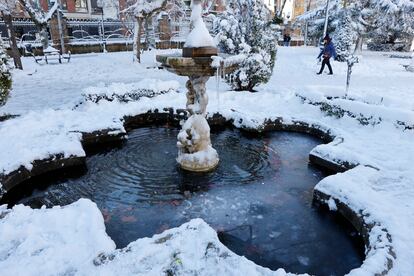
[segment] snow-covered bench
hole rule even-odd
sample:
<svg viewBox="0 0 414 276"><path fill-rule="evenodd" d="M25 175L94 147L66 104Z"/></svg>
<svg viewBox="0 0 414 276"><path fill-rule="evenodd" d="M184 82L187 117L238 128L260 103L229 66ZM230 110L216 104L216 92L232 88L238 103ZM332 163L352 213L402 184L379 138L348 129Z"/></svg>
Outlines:
<svg viewBox="0 0 414 276"><path fill-rule="evenodd" d="M40 62L44 60L46 64L48 64L50 60L58 60L60 64L61 62L62 64L62 60L67 60L65 61L70 62L71 57L71 53L69 50L67 54L61 54L60 51L50 46L43 50L44 55L42 56L38 56L34 55L31 45L27 45L29 46L26 46L26 53L33 57L36 63L40 64Z"/></svg>
<svg viewBox="0 0 414 276"><path fill-rule="evenodd" d="M67 55L62 55L59 50L56 49L50 46L49 47L43 50L44 54L44 58L46 63L48 64L50 59L55 59L59 61L59 63L62 63L62 60L67 60L67 62L70 62L71 54L70 50Z"/></svg>

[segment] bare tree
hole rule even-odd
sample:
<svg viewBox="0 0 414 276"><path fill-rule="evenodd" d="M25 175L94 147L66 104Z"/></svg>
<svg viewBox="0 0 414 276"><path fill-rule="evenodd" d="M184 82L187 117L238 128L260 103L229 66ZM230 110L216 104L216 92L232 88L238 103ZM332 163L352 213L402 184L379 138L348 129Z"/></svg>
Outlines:
<svg viewBox="0 0 414 276"><path fill-rule="evenodd" d="M166 6L168 1L166 0L134 0L127 9L122 12L132 15L131 16L135 19L134 38L134 46L133 44L134 58L140 63L141 61L141 40L144 27L144 23L148 21L153 15L163 10Z"/></svg>
<svg viewBox="0 0 414 276"><path fill-rule="evenodd" d="M13 24L13 17L12 15L14 11L15 13L16 7L16 0L2 0L0 3L0 11L5 23L8 32L8 36L10 41L11 54L14 62L14 66L18 69L23 69L20 52L19 51L16 40L16 36Z"/></svg>
<svg viewBox="0 0 414 276"><path fill-rule="evenodd" d="M283 13L283 11L285 7L287 0L283 0L280 11L279 10L279 15L278 15L280 19L282 17Z"/></svg>
<svg viewBox="0 0 414 276"><path fill-rule="evenodd" d="M138 62L141 62L141 57L142 43L141 45L142 34L145 33L145 38L147 48L148 46L150 36L149 31L150 20L159 13L164 10L168 10L173 12L177 12L176 9L184 5L182 0L133 0L133 3L125 10L123 12L131 15L135 19L134 42L134 56Z"/></svg>
<svg viewBox="0 0 414 276"><path fill-rule="evenodd" d="M47 13L39 8L34 8L30 0L17 0L19 3L29 15L32 20L36 26L39 32L43 49L46 49L49 45L48 22L56 11L58 10L59 5L57 0L55 0L53 5Z"/></svg>

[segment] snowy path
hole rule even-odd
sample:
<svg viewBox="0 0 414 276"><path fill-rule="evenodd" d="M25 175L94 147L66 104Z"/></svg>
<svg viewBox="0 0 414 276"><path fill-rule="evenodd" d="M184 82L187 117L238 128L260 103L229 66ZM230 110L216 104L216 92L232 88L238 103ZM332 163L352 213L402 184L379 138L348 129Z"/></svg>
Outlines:
<svg viewBox="0 0 414 276"><path fill-rule="evenodd" d="M363 100L375 104L381 104L388 107L394 107L408 109L414 111L414 75L404 70L401 64L409 64L409 59L388 58L391 53L371 52L363 52L360 63L355 65L353 71L349 96ZM268 85L263 88L266 90L280 92L298 92L311 91L321 92L328 96L341 96L345 94L345 90L347 66L343 63L331 61L335 75L331 76L326 75L327 69L323 75L316 75L320 68L316 60L319 50L313 47L305 48L293 48L279 47L275 70L272 78Z"/></svg>
<svg viewBox="0 0 414 276"><path fill-rule="evenodd" d="M414 75L404 71L400 64L407 61L389 58L380 53L365 53L361 62L355 68L350 96L359 101L329 100L325 97L343 95L346 69L343 64L334 63L335 76L316 76L316 56L318 50L314 48L280 48L274 76L269 83L259 88L257 93L225 92L226 86L222 85L219 100L216 93L214 77L209 83L209 113L219 112L228 119L234 119L236 126L258 128L265 119L284 118L284 123L289 124L296 119L331 131L339 140L315 148L313 152L330 160L348 161L359 166L346 172L326 178L317 185L316 189L348 205L353 211L364 215L364 219L377 225L371 232L373 238L383 228L389 232L395 257L380 249L387 243L383 240L371 240L373 249L361 268L352 271L350 275L370 275L386 266L386 258L393 258L393 267L389 275L414 275L414 269L414 183L412 165L414 161L414 132L395 123L399 119L410 125L414 120ZM63 209L57 207L51 210L32 210L27 207L17 206L11 211L3 208L0 223L0 270L26 273L25 266L33 265L32 275L42 274L46 271L83 275L128 275L132 273L157 274L170 268L179 273L196 273L212 275L265 275L271 272L225 250L209 227L199 220L153 238L139 240L124 250L116 250L103 229L104 225L101 215L91 202L81 201ZM114 102L102 102L98 104L86 104L75 110L70 110L81 97L82 91L98 91L103 87L98 83L124 82L128 83L157 78L162 88L168 84L175 87L175 82L162 81L178 80L183 91L185 79L175 77L169 73L132 64L127 53L75 57L72 64L38 67L36 74L28 75L36 65L25 59L27 71L16 73L15 85L10 102L0 109L0 113L22 114L23 116L0 123L0 171L10 172L20 165L30 168L32 161L58 153L80 156L84 155L78 132L99 130L107 127L123 130L122 118L126 115L136 115L152 109L168 107L185 108L185 93L170 93L125 104ZM382 119L364 126L355 118L346 114L339 118L328 116L318 106L304 103L296 94L315 100L325 101L366 117L376 116ZM44 231L48 220L55 220L56 224ZM145 57L146 65L152 64L151 54ZM85 215L93 218L86 223L82 219ZM57 254L62 249L73 254ZM280 270L273 275L284 275L284 271ZM186 234L186 243L179 239ZM69 257L82 251L77 258ZM23 255L25 265L20 264ZM106 253L98 258L98 253ZM60 89L53 89L60 84Z"/></svg>

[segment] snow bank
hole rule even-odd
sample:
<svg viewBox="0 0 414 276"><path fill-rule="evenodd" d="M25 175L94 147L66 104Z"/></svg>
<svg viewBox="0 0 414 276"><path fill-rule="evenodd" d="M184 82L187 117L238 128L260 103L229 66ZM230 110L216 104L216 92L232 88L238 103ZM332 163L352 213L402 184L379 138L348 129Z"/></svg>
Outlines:
<svg viewBox="0 0 414 276"><path fill-rule="evenodd" d="M0 173L7 174L23 166L29 170L32 170L32 162L36 160L47 159L61 153L66 158L73 156L85 157L85 153L80 142L82 134L74 132L69 132L68 126L74 118L71 116L72 112L68 111L57 112L52 110L47 110L42 112L31 112L25 116L11 120L2 123L0 129L0 153Z"/></svg>
<svg viewBox="0 0 414 276"><path fill-rule="evenodd" d="M86 198L65 207L44 208L34 210L21 204L8 211L5 206L1 206L0 235L2 239L0 246L0 270L10 275L162 275L166 274L183 275L267 275L283 276L287 275L284 270L273 271L258 266L244 257L238 256L222 245L218 239L216 232L201 219L195 219L177 228L171 229L153 237L140 239L132 243L125 249L115 250L115 244L105 232L105 227L103 217L96 205Z"/></svg>
<svg viewBox="0 0 414 276"><path fill-rule="evenodd" d="M5 206L1 206L0 235L1 239L0 248L0 269L2 275L68 275L81 274L79 269L92 268L92 261L99 253L108 253L115 249L115 244L106 233L103 218L95 203L82 199L66 207L56 207L49 209L34 210L21 204L8 211Z"/></svg>
<svg viewBox="0 0 414 276"><path fill-rule="evenodd" d="M168 230L163 233L152 238L144 238L130 244L126 249L118 251L108 256L104 257L102 263L98 268L99 273L114 275L118 274L125 275L162 275L166 274L173 275L279 275L288 275L281 269L275 272L258 266L244 257L238 256L229 250L218 240L216 232L201 219L195 219L177 228Z"/></svg>
<svg viewBox="0 0 414 276"><path fill-rule="evenodd" d="M117 95L122 95L133 92L139 90L149 90L155 93L160 93L166 91L168 92L173 90L177 90L180 86L178 82L173 80L169 81L161 81L157 79L145 79L138 82L132 83L112 83L108 85L103 84L86 88L83 91L85 95L94 94L103 94L108 96Z"/></svg>

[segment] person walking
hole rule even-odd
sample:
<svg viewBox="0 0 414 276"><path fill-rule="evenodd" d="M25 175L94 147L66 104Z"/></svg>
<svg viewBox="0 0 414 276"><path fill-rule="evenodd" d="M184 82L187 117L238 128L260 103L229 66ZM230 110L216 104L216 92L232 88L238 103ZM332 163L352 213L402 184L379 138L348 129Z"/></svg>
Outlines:
<svg viewBox="0 0 414 276"><path fill-rule="evenodd" d="M284 44L285 47L289 47L290 45L291 37L289 33L285 33L283 38Z"/></svg>
<svg viewBox="0 0 414 276"><path fill-rule="evenodd" d="M333 75L333 72L332 67L330 63L330 58L333 57L336 61L337 57L337 56L334 45L332 42L332 39L328 36L330 35L326 35L324 39L324 47L321 51L317 59L323 58L322 63L322 65L320 71L316 74L320 75L324 71L325 65L327 65L329 70L329 75Z"/></svg>

